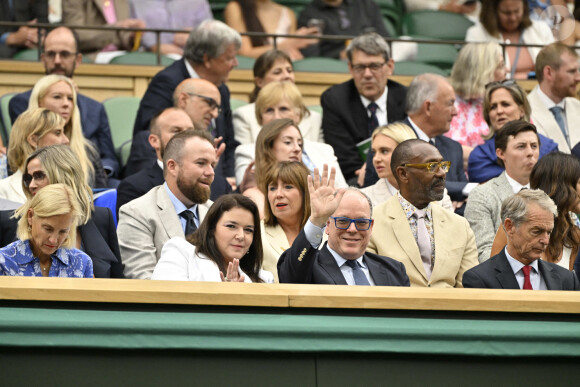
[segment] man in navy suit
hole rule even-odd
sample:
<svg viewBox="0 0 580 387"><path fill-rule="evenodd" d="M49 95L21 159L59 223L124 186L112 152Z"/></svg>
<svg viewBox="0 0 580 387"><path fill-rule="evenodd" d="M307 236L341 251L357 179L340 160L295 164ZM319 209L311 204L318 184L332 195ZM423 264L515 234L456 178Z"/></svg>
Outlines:
<svg viewBox="0 0 580 387"><path fill-rule="evenodd" d="M465 272L463 276L463 287L480 288L509 289L540 290L580 290L580 283L574 273L551 262L544 261L540 258L548 245L554 225L554 219L557 215L557 207L549 196L543 190L532 190L528 189L519 192L504 201L501 210L501 216L507 239L507 246L498 254L477 266Z"/></svg>
<svg viewBox="0 0 580 387"><path fill-rule="evenodd" d="M135 199L144 195L153 188L166 182L163 175L163 159L165 147L171 138L178 133L194 128L194 126L191 119L185 111L178 108L171 107L164 110L152 119L150 131L148 138L148 143L155 153L156 159L151 161L138 172L123 179L117 189L117 197L116 210L118 215L121 206ZM216 178L211 184L211 193L210 198L213 200L223 194L231 193L231 187L224 178ZM219 94L216 87L212 85L215 90L219 97Z"/></svg>
<svg viewBox="0 0 580 387"><path fill-rule="evenodd" d="M368 33L354 39L347 49L348 65L352 79L344 83L333 86L326 90L321 96L321 105L323 109L323 118L322 125L325 141L333 147L343 174L349 184L355 185L359 174L364 171L364 159L359 154L357 144L370 138L372 132L377 126L405 119L405 103L406 88L402 85L387 78L393 73L395 63L389 54L389 48L383 37L375 33Z"/></svg>
<svg viewBox="0 0 580 387"><path fill-rule="evenodd" d="M103 166L109 177L117 175L120 166L116 157L108 120L103 105L97 101L77 92L77 102L81 116L81 123L84 136L92 142L99 150ZM58 74L72 78L76 67L82 63L82 55L78 50L78 38L72 29L63 26L54 29L45 37L41 56L41 60L44 66L46 74ZM9 112L12 123L24 111L28 108L29 99L31 94L31 90L14 96L9 103Z"/></svg>
<svg viewBox="0 0 580 387"><path fill-rule="evenodd" d="M408 116L403 122L411 127L416 133L418 138L431 143L437 148L446 161L451 161L451 166L446 178L446 187L452 200L456 202L463 202L469 193L477 184L468 182L463 168L463 153L461 145L457 142L443 135L449 130L451 121L457 113L454 105L455 99L455 94L451 85L444 77L433 74L422 74L414 78L407 91L406 108ZM368 155L367 164L367 172L365 176L365 185L372 185L378 178L372 164L372 155Z"/></svg>
<svg viewBox="0 0 580 387"><path fill-rule="evenodd" d="M333 168L328 179L328 169L325 164L321 179L316 168L313 176L308 177L309 192L311 204L311 215L304 228L296 238L290 248L283 253L278 262L278 275L281 283L331 284L342 285L391 286L410 286L409 279L402 263L387 257L365 252L371 235L373 226L371 201L364 193L354 188L335 190L334 185L335 172ZM323 231L328 235L328 242L320 251L318 248L322 241Z"/></svg>
<svg viewBox="0 0 580 387"><path fill-rule="evenodd" d="M187 41L183 58L175 62L157 74L150 83L146 92L141 101L134 126L134 137L140 132L147 131L152 117L161 110L175 105L172 97L175 89L182 81L188 78L199 78L207 80L218 87L221 97L221 112L215 122L215 126L211 133L216 137L222 137L226 145L226 149L215 171L217 176L224 176L235 185L234 169L235 165L234 152L238 144L234 137L229 88L225 84L232 69L238 64L236 54L241 45L241 38L238 32L218 20L207 20L191 32ZM132 146L131 153L139 151ZM128 169L125 174L137 171Z"/></svg>

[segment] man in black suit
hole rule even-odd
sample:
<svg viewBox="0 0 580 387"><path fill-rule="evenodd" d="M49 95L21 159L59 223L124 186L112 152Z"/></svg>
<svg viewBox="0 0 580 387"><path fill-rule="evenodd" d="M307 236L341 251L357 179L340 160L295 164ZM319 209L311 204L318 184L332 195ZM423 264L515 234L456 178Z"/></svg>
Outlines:
<svg viewBox="0 0 580 387"><path fill-rule="evenodd" d="M405 119L405 101L406 89L403 85L387 79L393 72L395 64L389 53L389 47L382 37L375 33L368 33L353 39L347 50L349 71L352 76L351 80L331 87L321 95L321 105L323 109L323 118L322 125L325 141L333 147L345 179L352 185L356 184L357 176L364 171L364 158L359 155L357 144L366 140L370 140L371 133L377 126Z"/></svg>
<svg viewBox="0 0 580 387"><path fill-rule="evenodd" d="M234 169L235 165L234 152L238 144L234 137L229 88L225 84L232 69L238 64L236 54L241 45L241 38L238 32L218 20L207 20L191 32L187 41L184 51L184 57L158 73L151 81L146 92L141 101L134 126L134 136L143 131L147 131L152 117L159 111L168 107L174 106L173 95L175 89L185 78L201 78L211 82L219 88L221 99L221 112L215 122L215 130L214 137L222 137L226 145L226 150L215 170L216 176L225 176L231 184L235 184L235 178ZM128 166L125 176L138 171ZM132 146L131 153L135 152Z"/></svg>
<svg viewBox="0 0 580 387"><path fill-rule="evenodd" d="M0 0L0 21L17 22L44 23L48 23L48 2L40 0L17 1L13 0ZM13 27L6 27L2 26L0 29L0 58L11 58L19 50L33 48L37 47L38 39L38 29L29 26Z"/></svg>
<svg viewBox="0 0 580 387"><path fill-rule="evenodd" d="M151 120L150 133L148 137L148 144L154 151L156 155L156 159L151 161L138 172L124 179L117 188L117 197L116 210L118 215L121 206L147 193L154 187L163 184L165 180L163 174L163 161L164 150L168 142L176 134L194 128L192 120L185 111L178 108L171 107L164 110ZM214 179L211 185L211 194L210 198L213 200L223 194L232 193L231 187L223 177ZM212 85L218 95L219 96L216 86ZM206 82L201 80L192 80Z"/></svg>
<svg viewBox="0 0 580 387"><path fill-rule="evenodd" d="M116 176L119 171L119 164L115 152L110 130L108 118L103 105L99 102L80 93L77 93L77 102L81 116L81 123L84 136L94 144L99 151L103 167L107 173L108 177ZM74 31L67 27L61 26L51 31L44 40L41 58L46 74L57 74L73 78L76 67L82 63L82 54L78 52L78 39ZM28 108L31 90L15 95L9 102L9 113L12 123L24 111Z"/></svg>
<svg viewBox="0 0 580 387"><path fill-rule="evenodd" d="M325 164L321 180L316 168L313 177L309 175L308 180L311 207L311 215L307 223L288 250L283 253L278 263L278 275L281 283L294 283L379 286L409 286L409 280L403 264L390 258L366 252L373 226L371 201L365 194L354 188L335 190L334 185L335 172L333 168L328 179L328 169ZM328 235L328 242L320 251L318 248L322 241L323 231Z"/></svg>
<svg viewBox="0 0 580 387"><path fill-rule="evenodd" d="M557 207L549 196L542 190L529 190L523 190L504 201L502 205L501 214L503 225L507 238L507 247L498 254L477 266L465 272L463 278L463 287L480 288L509 289L540 290L580 290L580 283L574 273L553 263L541 260L541 256L547 248L554 225L554 218L557 214Z"/></svg>
<svg viewBox="0 0 580 387"><path fill-rule="evenodd" d="M446 178L446 187L452 200L459 203L465 200L470 190L478 185L474 183L468 183L463 166L463 153L461 144L443 135L449 131L451 121L457 113L454 105L455 99L455 94L451 85L444 77L433 74L422 74L414 78L407 91L406 106L407 117L403 122L411 127L416 133L418 138L431 143L437 148L446 161L451 161L451 166ZM373 184L378 178L372 164L372 155L370 155L367 164L367 172L365 176L365 185ZM370 177L374 175L374 180Z"/></svg>

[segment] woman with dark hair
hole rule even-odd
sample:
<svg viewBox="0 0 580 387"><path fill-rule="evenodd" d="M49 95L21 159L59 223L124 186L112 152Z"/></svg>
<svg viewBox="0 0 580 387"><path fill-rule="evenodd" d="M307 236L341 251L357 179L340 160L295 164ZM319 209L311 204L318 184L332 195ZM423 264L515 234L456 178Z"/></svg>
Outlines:
<svg viewBox="0 0 580 387"><path fill-rule="evenodd" d="M506 123L516 120L530 121L531 110L525 93L513 79L501 82L494 82L486 85L483 103L483 116L489 127L489 134L482 137L486 140L484 144L476 146L470 154L468 161L468 176L470 182L482 183L500 175L504 170L497 160L495 141L495 134L501 130ZM549 153L557 151L559 145L548 137L538 134L540 142L540 158Z"/></svg>
<svg viewBox="0 0 580 387"><path fill-rule="evenodd" d="M530 175L530 188L542 190L547 193L557 206L558 215L554 222L554 226L546 249L542 256L543 260L557 264L572 271L580 243L580 232L579 223L576 213L580 213L580 160L571 155L557 152L547 155L537 162ZM491 252L491 256L498 254L507 243L505 232L501 226L495 237Z"/></svg>
<svg viewBox="0 0 580 387"><path fill-rule="evenodd" d="M264 259L263 268L273 274L276 282L278 281L277 266L279 258L284 251L290 247L310 217L310 196L308 192L308 185L307 178L310 172L302 162L285 161L280 163L268 172L264 180L261 189L267 195L264 207L264 222L262 239L264 250Z"/></svg>
<svg viewBox="0 0 580 387"><path fill-rule="evenodd" d="M233 111L233 122L235 139L242 144L254 143L262 126L256 112L256 101L260 90L270 83L286 81L295 84L295 76L292 61L285 52L275 49L264 52L256 61L253 70L255 86L250 96L250 104L245 105L238 108ZM304 138L312 141L323 142L323 137L321 128L322 118L320 113L306 109L298 126ZM294 91L289 88L285 88L279 91L278 98L282 98L294 101L297 97L303 105L302 96L298 90Z"/></svg>
<svg viewBox="0 0 580 387"><path fill-rule="evenodd" d="M257 207L251 199L239 194L222 195L213 203L197 231L187 236L185 240L181 238L171 238L163 247L160 259L156 266L151 279L156 280L168 280L222 282L258 282L273 283L273 277L271 273L261 270L263 258L259 213Z"/></svg>
<svg viewBox="0 0 580 387"><path fill-rule="evenodd" d="M479 42L494 41L501 43L546 45L555 41L550 27L544 22L536 20L531 20L528 0L487 0L482 2L479 22L468 29L465 40L469 42ZM505 52L505 63L511 70L511 79L527 79L529 73L535 71L534 64L541 47L522 47L508 46Z"/></svg>
<svg viewBox="0 0 580 387"><path fill-rule="evenodd" d="M259 32L273 34L292 34L305 35L316 34L320 32L317 27L303 27L297 30L296 16L291 9L270 0L235 0L228 3L224 12L224 21L231 27L241 33L250 32ZM273 47L273 39L269 37L257 36L242 36L242 46L237 54L255 58ZM312 44L318 43L316 39L309 39L277 38L276 43L277 48L288 53L294 61L303 57L299 50Z"/></svg>

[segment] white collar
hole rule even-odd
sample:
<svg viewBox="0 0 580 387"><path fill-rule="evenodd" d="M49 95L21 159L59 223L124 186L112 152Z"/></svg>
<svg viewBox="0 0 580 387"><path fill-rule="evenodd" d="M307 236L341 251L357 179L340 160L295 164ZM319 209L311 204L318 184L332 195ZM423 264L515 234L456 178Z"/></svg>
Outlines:
<svg viewBox="0 0 580 387"><path fill-rule="evenodd" d="M545 105L547 109L550 109L555 106L558 106L565 110L565 104L566 98L564 98L557 104L541 90L541 88L538 84L537 89L537 94L541 102Z"/></svg>
<svg viewBox="0 0 580 387"><path fill-rule="evenodd" d="M416 131L418 138L427 142L429 142L430 139L429 136L427 136L425 132L424 132L414 123L410 117L407 117L413 128Z"/></svg>
<svg viewBox="0 0 580 387"><path fill-rule="evenodd" d="M386 112L386 107L387 95L388 89L386 85L384 91L380 97L376 100L372 101L361 95L360 94L361 101L365 107L365 110L371 102L375 102L381 112Z"/></svg>
<svg viewBox="0 0 580 387"><path fill-rule="evenodd" d="M524 187L530 190L530 186L529 181L527 184L523 185L518 182L512 178L508 175L507 171L506 170L505 175L507 180L511 187L514 194L516 194L521 191Z"/></svg>

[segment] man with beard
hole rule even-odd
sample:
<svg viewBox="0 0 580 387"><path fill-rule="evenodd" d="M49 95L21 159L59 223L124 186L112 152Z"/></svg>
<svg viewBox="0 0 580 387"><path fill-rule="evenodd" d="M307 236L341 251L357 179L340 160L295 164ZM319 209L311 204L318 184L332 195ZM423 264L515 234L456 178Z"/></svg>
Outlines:
<svg viewBox="0 0 580 387"><path fill-rule="evenodd" d="M518 120L509 122L502 127L495 139L495 146L499 164L506 169L501 175L475 188L471 193L466 206L465 217L469 222L474 233L478 250L478 258L480 263L489 259L492 246L496 233L502 223L500 213L503 200L522 190L530 188L530 177L532 170L539 158L539 139L534 125L527 122Z"/></svg>
<svg viewBox="0 0 580 387"><path fill-rule="evenodd" d="M471 288L511 289L536 290L580 290L580 285L576 276L573 272L541 258L549 243L551 233L554 227L554 219L557 215L557 207L550 197L542 190L524 190L504 201L501 208L501 219L507 238L507 246L502 251L485 262L465 272L464 277L464 286Z"/></svg>
<svg viewBox="0 0 580 387"><path fill-rule="evenodd" d="M104 169L109 177L116 176L119 170L119 165L116 157L108 120L104 107L101 103L82 94L77 92L77 104L79 108L83 135L94 144L99 151ZM68 27L61 26L54 29L48 33L44 40L42 49L41 58L46 74L58 74L73 78L76 67L82 63L82 55L78 50L78 39L76 33ZM9 113L12 123L24 111L28 108L31 90L15 95L9 102Z"/></svg>
<svg viewBox="0 0 580 387"><path fill-rule="evenodd" d="M556 142L560 151L570 153L572 148L580 142L580 130L576 122L580 114L580 101L575 98L578 93L577 86L580 81L579 56L574 50L561 43L553 43L543 48L539 53L536 60L536 73L538 84L527 97L532 111L531 120L536 126L538 133L550 138Z"/></svg>
<svg viewBox="0 0 580 387"><path fill-rule="evenodd" d="M462 276L465 271L477 265L477 250L473 232L465 219L444 209L434 202L443 199L446 176L449 165L434 146L422 140L416 139L405 141L398 145L392 153L391 170L397 181L400 191L385 202L376 207L374 229L366 251L396 259L404 264L412 286L427 287L462 287Z"/></svg>
<svg viewBox="0 0 580 387"><path fill-rule="evenodd" d="M212 203L209 199L210 195L210 186L214 179L214 170L217 160L216 150L213 145L211 136L205 131L192 129L177 134L168 142L164 152L163 161L165 183L152 189L145 195L122 206L119 211L119 222L117 231L122 260L125 266L124 273L126 278L149 279L161 254L162 246L172 237L184 237L197 229Z"/></svg>

